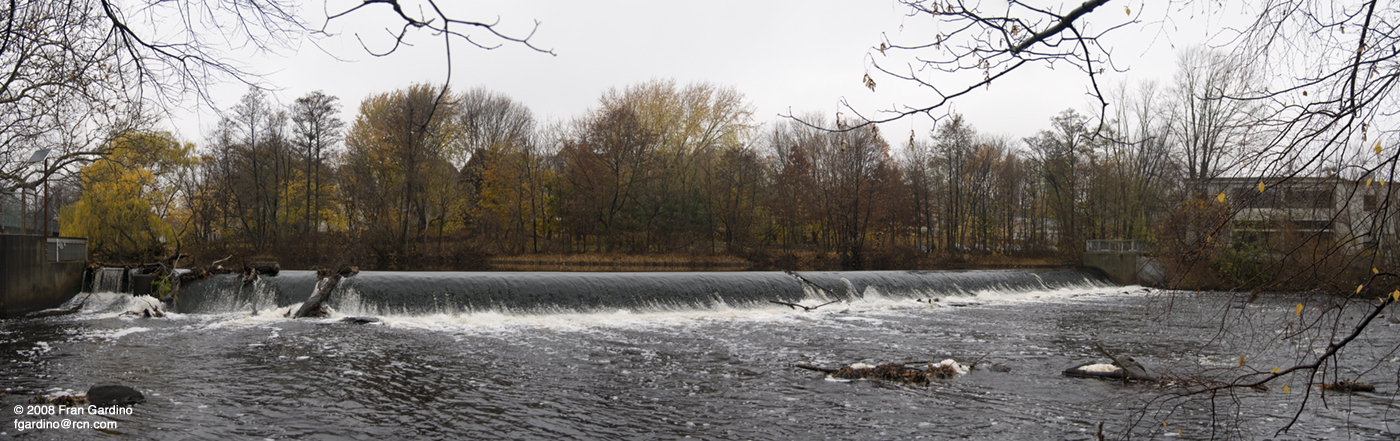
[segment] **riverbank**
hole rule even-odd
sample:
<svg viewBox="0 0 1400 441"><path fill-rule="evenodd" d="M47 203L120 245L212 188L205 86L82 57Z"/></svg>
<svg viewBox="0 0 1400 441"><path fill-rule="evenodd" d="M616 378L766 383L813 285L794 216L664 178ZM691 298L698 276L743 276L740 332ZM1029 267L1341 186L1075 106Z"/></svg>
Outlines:
<svg viewBox="0 0 1400 441"><path fill-rule="evenodd" d="M231 257L223 265L235 267L263 262L278 262L282 269L307 270L323 267L356 266L363 270L418 271L579 271L602 272L699 271L832 271L844 270L838 253L803 250L757 250L740 253L693 254L555 253L493 254L470 251L461 248L447 248L440 252L433 250L407 258L366 255L355 258L353 253L328 252L318 253L303 249L249 256L230 250L194 253L180 262L184 266L202 266L214 261ZM1042 268L1066 268L1078 266L1077 259L1046 253L1013 256L998 255L923 253L906 250L902 252L869 253L859 269L869 270L1023 269Z"/></svg>

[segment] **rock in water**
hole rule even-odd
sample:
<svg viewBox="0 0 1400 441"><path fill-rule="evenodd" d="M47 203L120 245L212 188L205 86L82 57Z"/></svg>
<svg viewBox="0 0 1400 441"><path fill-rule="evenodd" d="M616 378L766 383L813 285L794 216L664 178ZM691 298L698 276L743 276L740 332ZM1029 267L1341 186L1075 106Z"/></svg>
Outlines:
<svg viewBox="0 0 1400 441"><path fill-rule="evenodd" d="M375 317L345 317L340 320L342 322L354 324L363 324L378 323L382 321Z"/></svg>
<svg viewBox="0 0 1400 441"><path fill-rule="evenodd" d="M122 405L130 405L144 402L145 398L143 394L136 390L127 386L115 385L102 385L98 386L94 386L87 391L88 402L93 405L99 406Z"/></svg>

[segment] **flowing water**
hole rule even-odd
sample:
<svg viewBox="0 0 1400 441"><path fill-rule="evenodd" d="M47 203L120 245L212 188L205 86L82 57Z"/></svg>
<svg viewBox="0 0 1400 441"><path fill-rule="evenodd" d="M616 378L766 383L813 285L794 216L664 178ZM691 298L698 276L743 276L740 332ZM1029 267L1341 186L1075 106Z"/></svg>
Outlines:
<svg viewBox="0 0 1400 441"><path fill-rule="evenodd" d="M1318 395L1286 434L1274 435L1294 416L1305 379L1295 379L1293 392L1238 390L1212 401L1172 401L1173 387L1063 377L1060 371L1085 361L1104 361L1094 343L1129 354L1155 372L1232 364L1236 353L1201 352L1205 340L1245 341L1259 329L1220 330L1220 310L1252 311L1260 316L1293 314L1294 298L1266 298L1246 305L1241 297L1114 287L1094 274L1066 271L801 273L822 290L780 273L364 273L343 281L331 299L331 318L291 320L283 316L311 293L315 275L292 271L246 283L234 276L219 276L188 287L165 319L132 315L159 302L117 293L80 294L70 305L83 305L76 315L0 320L4 416L18 420L59 419L115 422L117 427L100 430L0 428L0 439L239 439L1095 439L1102 422L1106 438L1400 439L1400 355L1393 352L1400 324L1379 320L1342 354L1358 370L1341 373L1376 385L1372 393ZM10 410L36 394L81 393L94 384L125 384L147 394L128 416L17 416ZM950 358L980 367L958 377L919 387L873 381L839 381L793 366L799 363L829 366ZM343 316L372 316L383 321L366 325L341 322ZM806 312L773 301L811 306L837 301ZM1273 366L1282 360L1250 360L1250 365Z"/></svg>

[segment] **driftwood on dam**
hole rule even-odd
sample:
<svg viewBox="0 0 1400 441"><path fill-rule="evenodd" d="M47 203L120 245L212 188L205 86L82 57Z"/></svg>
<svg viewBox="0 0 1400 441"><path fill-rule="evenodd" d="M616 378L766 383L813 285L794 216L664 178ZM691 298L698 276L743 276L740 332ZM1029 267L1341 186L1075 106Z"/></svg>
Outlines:
<svg viewBox="0 0 1400 441"><path fill-rule="evenodd" d="M323 268L317 270L318 281L315 292L304 302L300 308L291 315L292 318L315 317L326 317L329 313L324 304L330 299L331 293L342 278L352 276L358 273L358 269L354 267L349 267L333 273L329 269Z"/></svg>
<svg viewBox="0 0 1400 441"><path fill-rule="evenodd" d="M262 275L275 276L280 272L280 265L276 262L257 262L252 265L245 265L240 268L228 267L222 265L235 257L231 255L223 259L217 260L206 267L194 267L180 275L179 280L182 284L199 280L218 274L241 274L243 285L248 285Z"/></svg>
<svg viewBox="0 0 1400 441"><path fill-rule="evenodd" d="M771 303L787 306L794 309L800 308L805 311L809 312L824 306L830 305L845 300L851 300L859 296L853 284L845 278L841 278L840 280L846 289L845 295L840 299L834 300L814 306L807 306L796 303L777 300L770 300ZM832 296L833 292L794 272L785 270L784 272L806 285L811 287L823 295Z"/></svg>

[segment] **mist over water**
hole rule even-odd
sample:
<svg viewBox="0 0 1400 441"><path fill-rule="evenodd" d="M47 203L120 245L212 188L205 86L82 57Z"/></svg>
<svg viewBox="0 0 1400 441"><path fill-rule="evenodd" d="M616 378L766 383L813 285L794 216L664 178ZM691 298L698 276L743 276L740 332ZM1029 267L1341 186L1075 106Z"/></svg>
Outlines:
<svg viewBox="0 0 1400 441"><path fill-rule="evenodd" d="M129 439L480 439L946 439L1093 439L1101 421L1109 438L1121 438L1131 425L1134 437L1210 438L1210 411L1196 404L1143 418L1133 410L1161 392L1158 387L1062 377L1059 371L1084 361L1104 360L1092 347L1095 342L1131 355L1154 372L1234 359L1228 354L1199 353L1200 343L1219 332L1211 314L1243 300L1229 295L1155 291L1107 285L1093 275L1025 272L885 273L802 273L818 284L837 291L844 276L861 294L808 312L767 302L776 298L812 306L831 300L783 274L741 273L738 280L654 276L662 282L705 287L673 301L667 292L637 290L624 299L596 307L558 300L587 293L539 293L538 305L482 303L452 286L576 286L579 291L626 284L600 276L561 275L552 281L519 281L503 275L493 283L476 274L363 273L336 290L332 318L291 320L282 316L311 293L296 272L243 285L237 280L220 295L181 299L180 311L164 319L135 318L122 312L139 311L155 299L108 293L88 295L80 314L0 321L0 353L7 362L2 372L10 390L81 393L93 384L124 383L144 392L148 398L111 433L84 431L81 436ZM1400 325L1383 323L1343 356L1375 359L1377 368L1356 374L1378 386L1376 394L1328 395L1329 407L1311 406L1284 439L1398 439L1396 381L1400 358L1380 351L1400 335ZM982 369L923 388L872 381L841 382L792 366L798 362L827 366L948 358L982 362ZM1216 426L1216 437L1269 437L1296 412L1277 390L1239 392L1243 413L1233 431ZM72 439L75 431L24 431L25 439ZM337 321L352 314L380 316L380 324L354 325ZM1291 314L1291 303L1281 301L1251 307ZM728 285L772 289L760 294L725 291ZM0 397L9 408L29 395L14 393ZM427 299L395 310L393 304L414 296ZM959 279L955 289L928 281ZM1010 373L987 370L991 362L1011 368ZM21 436L9 425L0 437Z"/></svg>

